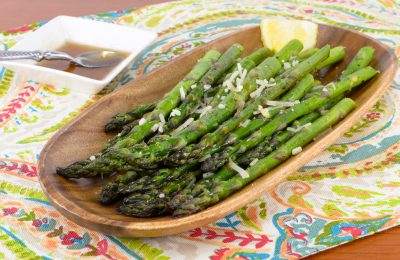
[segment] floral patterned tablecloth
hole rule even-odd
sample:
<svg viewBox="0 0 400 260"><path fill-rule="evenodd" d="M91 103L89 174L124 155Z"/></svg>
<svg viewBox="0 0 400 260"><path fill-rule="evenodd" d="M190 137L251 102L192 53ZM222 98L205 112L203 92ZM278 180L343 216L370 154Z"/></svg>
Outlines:
<svg viewBox="0 0 400 260"><path fill-rule="evenodd" d="M398 73L388 93L338 141L319 156L251 204L207 226L196 228L180 235L150 239L132 239L109 236L92 231L66 219L50 205L38 182L37 162L40 151L49 138L83 110L93 104L101 95L89 95L70 90L68 86L62 84L55 86L33 81L4 68L0 68L0 259L44 258L48 259L71 258L85 256L95 256L100 259L130 259L134 258L155 259L270 259L281 259L303 257L397 225L400 221L400 77ZM122 85L136 77L146 73L187 51L238 28L259 23L262 17L277 15L308 19L313 21L357 30L367 34L391 46L400 57L400 4L394 0L333 0L325 1L281 0L268 1L248 0L234 1L224 0L202 1L188 0L150 6L140 9L105 13L85 17L92 19L152 30L158 33L158 39L137 57L130 70L117 84ZM39 22L0 34L0 48L6 49L43 24Z"/></svg>

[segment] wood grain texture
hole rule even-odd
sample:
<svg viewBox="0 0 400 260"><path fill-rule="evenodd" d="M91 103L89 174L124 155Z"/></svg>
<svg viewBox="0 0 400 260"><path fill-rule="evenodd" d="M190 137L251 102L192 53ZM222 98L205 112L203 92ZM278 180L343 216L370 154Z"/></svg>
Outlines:
<svg viewBox="0 0 400 260"><path fill-rule="evenodd" d="M324 80L331 80L337 77L359 48L366 45L370 45L376 49L376 55L371 65L382 72L350 96L359 104L356 109L327 133L316 141L306 147L303 152L287 161L283 164L225 200L201 212L190 216L178 218L165 217L155 218L133 218L118 214L114 206L102 206L96 201L102 182L107 180L91 179L67 180L55 174L56 167L65 166L75 161L86 158L102 149L103 145L110 136L104 133L103 128L111 116L119 112L127 111L134 106L159 99L180 80L201 56L210 48L215 48L222 51L228 48L233 42L238 42L244 45L246 51L244 55L261 46L260 37L259 27L252 27L238 31L194 50L186 54L145 76L138 79L112 94L104 98L55 135L47 144L41 154L39 164L40 181L44 190L52 203L66 217L86 227L106 233L121 236L133 236L150 237L174 234L209 223L230 213L257 198L314 157L331 144L356 122L369 108L373 106L388 87L394 76L396 68L395 56L386 46L366 36L359 33L325 25L319 25L318 47L328 43L334 46L341 44L347 48L347 54L346 59L331 70Z"/></svg>

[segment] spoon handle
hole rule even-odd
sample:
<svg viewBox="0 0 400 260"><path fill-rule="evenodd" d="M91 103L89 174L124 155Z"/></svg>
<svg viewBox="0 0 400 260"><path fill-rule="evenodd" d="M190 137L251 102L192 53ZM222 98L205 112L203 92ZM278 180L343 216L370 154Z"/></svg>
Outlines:
<svg viewBox="0 0 400 260"><path fill-rule="evenodd" d="M42 51L0 51L0 59L1 61L12 60L31 59L38 61L41 61L44 57L44 55Z"/></svg>
<svg viewBox="0 0 400 260"><path fill-rule="evenodd" d="M0 61L16 60L27 59L31 59L39 62L40 61L44 59L51 60L57 59L66 60L71 60L72 58L71 56L67 54L62 52L52 51L41 51L37 50L35 51L0 51Z"/></svg>

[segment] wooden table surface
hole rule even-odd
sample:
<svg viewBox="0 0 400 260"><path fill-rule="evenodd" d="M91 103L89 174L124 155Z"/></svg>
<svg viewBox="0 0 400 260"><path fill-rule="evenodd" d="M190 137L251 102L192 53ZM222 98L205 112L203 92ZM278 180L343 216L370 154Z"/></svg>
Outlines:
<svg viewBox="0 0 400 260"><path fill-rule="evenodd" d="M0 30L3 30L40 20L44 20L49 19L58 15L66 15L77 16L113 10L118 10L131 7L139 7L144 5L165 2L165 0L70 0L66 1L60 0L0 0L0 5L2 12L0 16ZM353 260L360 259L400 259L400 227L398 227L361 239L355 241L323 252L309 258L311 259L349 259Z"/></svg>

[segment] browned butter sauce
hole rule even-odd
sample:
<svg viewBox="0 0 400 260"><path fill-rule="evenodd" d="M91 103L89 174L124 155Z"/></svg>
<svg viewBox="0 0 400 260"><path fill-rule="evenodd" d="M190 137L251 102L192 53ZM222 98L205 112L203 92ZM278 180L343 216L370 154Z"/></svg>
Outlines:
<svg viewBox="0 0 400 260"><path fill-rule="evenodd" d="M85 68L74 64L64 60L44 60L40 61L37 65L54 69L64 71L82 76L88 77L93 79L100 80L104 78L118 63L127 57L130 54L118 51L118 56L119 62L116 62L116 64L112 66L96 68ZM108 51L115 51L113 50L100 48L88 45L86 45L70 42L68 42L55 50L65 52L74 57L86 52L97 51L97 50Z"/></svg>

